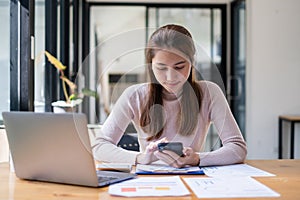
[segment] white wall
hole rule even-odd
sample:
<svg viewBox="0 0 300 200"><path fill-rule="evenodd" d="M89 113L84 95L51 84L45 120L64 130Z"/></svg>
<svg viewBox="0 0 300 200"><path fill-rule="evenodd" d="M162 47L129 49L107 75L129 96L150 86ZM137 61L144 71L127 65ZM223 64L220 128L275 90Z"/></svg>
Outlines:
<svg viewBox="0 0 300 200"><path fill-rule="evenodd" d="M277 158L278 154L278 116L282 114L296 114L300 115L300 24L300 0L248 0L246 5L247 13L247 62L246 77L247 81L246 96L246 137L248 145L248 159L266 159ZM296 136L295 141L299 141L300 135L300 125L297 125L295 130ZM297 150L295 154L296 159L300 157L300 151L299 142L295 142ZM284 125L285 132L289 133L289 126Z"/></svg>

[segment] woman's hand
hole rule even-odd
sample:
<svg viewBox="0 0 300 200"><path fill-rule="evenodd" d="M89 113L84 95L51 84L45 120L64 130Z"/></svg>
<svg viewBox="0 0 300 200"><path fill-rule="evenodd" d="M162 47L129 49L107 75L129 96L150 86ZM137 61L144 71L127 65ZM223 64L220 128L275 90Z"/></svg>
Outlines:
<svg viewBox="0 0 300 200"><path fill-rule="evenodd" d="M150 142L148 146L147 146L145 151L137 155L136 159L136 163L139 164L148 164L158 160L158 159L154 154L154 152L158 152L158 149L157 144L159 143L168 142L166 138L161 138L163 139L154 142Z"/></svg>
<svg viewBox="0 0 300 200"><path fill-rule="evenodd" d="M200 159L199 155L195 152L194 152L192 148L188 147L184 147L183 152L183 156L180 156L173 152L168 150L165 150L162 152L157 151L153 154L160 160L161 160L169 165L173 167L179 168L183 167L187 165L194 166L198 166L200 163Z"/></svg>

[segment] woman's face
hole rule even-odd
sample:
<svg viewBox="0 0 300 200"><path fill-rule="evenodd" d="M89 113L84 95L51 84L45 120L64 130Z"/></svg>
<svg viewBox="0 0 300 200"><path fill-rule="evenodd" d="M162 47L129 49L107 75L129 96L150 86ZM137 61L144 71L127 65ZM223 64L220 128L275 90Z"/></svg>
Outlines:
<svg viewBox="0 0 300 200"><path fill-rule="evenodd" d="M164 50L160 50L155 53L155 55L152 59L152 69L157 80L168 92L176 94L180 92L184 84L187 80L190 74L191 68L191 64L180 52L172 50L173 51Z"/></svg>

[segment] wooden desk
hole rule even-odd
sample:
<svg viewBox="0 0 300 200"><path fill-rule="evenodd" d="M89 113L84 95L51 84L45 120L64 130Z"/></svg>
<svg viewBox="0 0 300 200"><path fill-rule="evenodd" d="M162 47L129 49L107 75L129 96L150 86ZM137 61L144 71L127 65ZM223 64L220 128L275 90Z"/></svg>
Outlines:
<svg viewBox="0 0 300 200"><path fill-rule="evenodd" d="M40 200L46 199L73 200L111 200L128 199L130 198L111 196L108 193L108 187L98 188L92 188L59 184L42 182L21 180L16 178L15 174L10 172L9 169L8 163L0 163L0 199L11 200L39 199ZM255 179L264 184L282 195L278 198L257 198L260 199L265 199L269 200L274 199L278 200L282 199L287 200L294 200L299 198L300 194L300 160L250 160L245 162L253 166L277 175L274 177L263 177ZM175 199L182 200L194 200L198 199L192 191L190 196L178 197ZM145 198L147 199L159 199L172 200L176 197L164 197L156 198ZM137 200L146 200L143 198L133 198ZM186 177L192 177L191 176L184 176ZM233 199L237 200L239 199L235 198ZM225 199L229 200L230 198Z"/></svg>
<svg viewBox="0 0 300 200"><path fill-rule="evenodd" d="M279 118L279 137L278 141L279 143L278 154L278 158L281 159L282 159L282 138L283 136L282 131L282 127L283 121L289 122L291 126L290 137L290 158L293 159L294 159L294 146L295 140L294 142L295 137L295 133L294 132L296 123L300 123L300 116L292 115L280 115Z"/></svg>

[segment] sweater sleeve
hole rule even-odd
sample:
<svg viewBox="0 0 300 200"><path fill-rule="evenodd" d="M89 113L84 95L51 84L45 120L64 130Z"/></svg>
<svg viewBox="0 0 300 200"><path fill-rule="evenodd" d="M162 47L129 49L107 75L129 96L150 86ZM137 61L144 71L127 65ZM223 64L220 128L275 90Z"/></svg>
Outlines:
<svg viewBox="0 0 300 200"><path fill-rule="evenodd" d="M130 99L135 91L134 87L128 87L123 93L117 101L113 108L113 110L105 121L101 129L97 134L94 142L92 145L93 153L96 160L106 162L114 162L135 164L136 157L138 152L126 150L121 148L122 147L117 147L117 145L124 133L128 125L133 118L134 114Z"/></svg>
<svg viewBox="0 0 300 200"><path fill-rule="evenodd" d="M206 96L208 99L208 107L202 109L206 109L207 114L210 121L214 124L217 131L220 139L222 143L222 147L216 150L209 152L205 152L199 153L201 166L216 165L225 165L239 163L243 162L245 160L247 152L246 144L241 133L239 128L232 114L229 106L225 97L225 96L219 86L213 83L207 83L206 89L208 90Z"/></svg>

